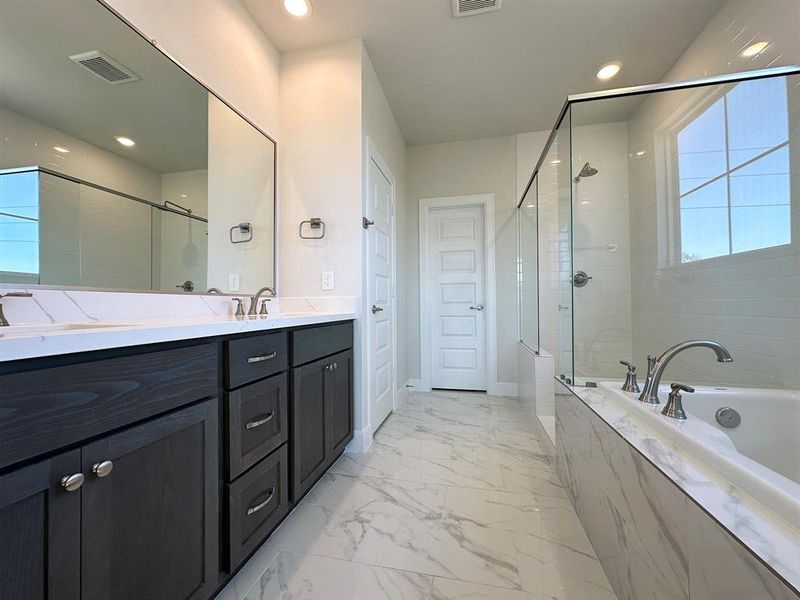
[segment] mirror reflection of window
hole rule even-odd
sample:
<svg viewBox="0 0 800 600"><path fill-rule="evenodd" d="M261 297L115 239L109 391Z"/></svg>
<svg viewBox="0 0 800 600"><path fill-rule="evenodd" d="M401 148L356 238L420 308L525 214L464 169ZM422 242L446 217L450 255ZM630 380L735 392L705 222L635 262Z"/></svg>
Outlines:
<svg viewBox="0 0 800 600"><path fill-rule="evenodd" d="M791 243L789 171L789 125L786 81L783 77L741 82L731 89L680 130L677 135L680 206L680 262L685 263Z"/></svg>
<svg viewBox="0 0 800 600"><path fill-rule="evenodd" d="M3 281L18 283L39 283L39 192L38 173L34 172L0 174L0 275Z"/></svg>

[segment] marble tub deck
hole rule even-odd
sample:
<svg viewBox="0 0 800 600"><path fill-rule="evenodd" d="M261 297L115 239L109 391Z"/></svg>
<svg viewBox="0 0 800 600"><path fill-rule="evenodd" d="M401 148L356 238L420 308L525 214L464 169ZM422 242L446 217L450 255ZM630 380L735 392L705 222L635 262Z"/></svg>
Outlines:
<svg viewBox="0 0 800 600"><path fill-rule="evenodd" d="M406 401L379 429L368 454L345 454L217 597L223 600L615 600L615 596L548 457L536 442L528 413L515 399L493 397L476 393L411 393Z"/></svg>

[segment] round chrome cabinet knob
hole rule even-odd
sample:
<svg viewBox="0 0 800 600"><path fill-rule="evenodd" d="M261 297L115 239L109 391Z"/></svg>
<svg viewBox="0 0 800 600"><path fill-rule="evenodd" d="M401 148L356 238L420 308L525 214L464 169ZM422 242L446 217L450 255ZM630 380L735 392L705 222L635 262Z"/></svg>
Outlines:
<svg viewBox="0 0 800 600"><path fill-rule="evenodd" d="M107 460L97 463L92 466L92 470L93 474L100 478L110 475L113 469L113 462L109 460Z"/></svg>
<svg viewBox="0 0 800 600"><path fill-rule="evenodd" d="M65 476L60 480L60 484L66 491L71 492L78 490L83 484L85 480L85 476L81 473L77 473L71 475Z"/></svg>

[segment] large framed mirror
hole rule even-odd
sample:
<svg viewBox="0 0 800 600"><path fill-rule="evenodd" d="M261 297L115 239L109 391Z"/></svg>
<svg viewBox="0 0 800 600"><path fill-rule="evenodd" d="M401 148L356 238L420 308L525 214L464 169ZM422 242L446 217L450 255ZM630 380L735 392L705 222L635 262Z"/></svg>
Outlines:
<svg viewBox="0 0 800 600"><path fill-rule="evenodd" d="M275 142L146 39L99 0L32 0L0 3L0 284L190 293L214 291L252 293L265 285L275 287Z"/></svg>

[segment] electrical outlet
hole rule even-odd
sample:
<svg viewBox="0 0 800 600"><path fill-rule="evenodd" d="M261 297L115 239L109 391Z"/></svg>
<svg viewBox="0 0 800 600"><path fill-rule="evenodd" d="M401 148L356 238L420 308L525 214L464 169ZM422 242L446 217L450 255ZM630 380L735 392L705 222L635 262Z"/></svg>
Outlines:
<svg viewBox="0 0 800 600"><path fill-rule="evenodd" d="M240 287L240 273L229 273L229 291L235 292L239 291Z"/></svg>
<svg viewBox="0 0 800 600"><path fill-rule="evenodd" d="M334 290L334 271L323 271L322 274L322 282L321 287L323 291L327 291Z"/></svg>

